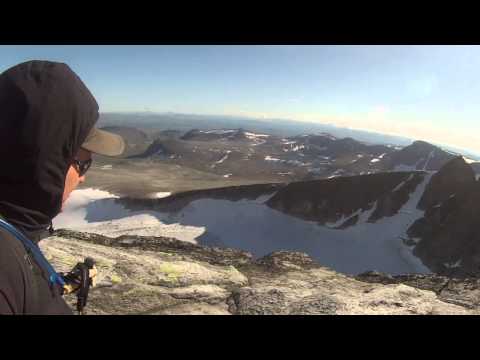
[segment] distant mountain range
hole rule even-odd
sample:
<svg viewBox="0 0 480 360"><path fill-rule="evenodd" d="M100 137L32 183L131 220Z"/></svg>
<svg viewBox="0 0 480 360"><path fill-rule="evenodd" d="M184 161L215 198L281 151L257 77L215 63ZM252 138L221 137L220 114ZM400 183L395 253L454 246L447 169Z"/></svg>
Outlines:
<svg viewBox="0 0 480 360"><path fill-rule="evenodd" d="M283 137L294 136L300 134L312 134L326 132L340 138L350 137L360 141L375 144L388 144L404 146L408 145L415 139L406 137L390 135L364 130L357 130L339 127L332 124L325 124L297 121L286 119L261 119L238 116L214 115L185 114L169 112L163 113L141 112L133 113L100 113L99 126L114 126L119 125L139 128L148 132L162 130L177 130L186 131L197 128L203 130L207 129L236 128L247 128L255 132L262 132ZM474 154L468 151L450 146L434 143L438 146L458 154L462 154L470 158L480 160L480 154Z"/></svg>
<svg viewBox="0 0 480 360"><path fill-rule="evenodd" d="M258 119L236 116L203 115L168 113L101 113L99 121L99 126L127 126L148 129L158 129L162 130L173 129L187 131L193 128L201 129L228 128L247 128L253 131L260 132L265 132L273 135L282 136L293 136L299 134L326 132L330 133L338 137L352 137L359 140L374 143L388 143L402 145L406 145L412 141L408 138L388 135L360 130L355 130L338 127L333 125L304 122L282 119Z"/></svg>
<svg viewBox="0 0 480 360"><path fill-rule="evenodd" d="M423 141L415 141L406 146L375 144L365 143L349 137L339 138L327 133L310 134L285 137L264 133L259 133L241 128L201 129L152 131L148 134L139 129L120 126L104 128L123 136L127 143L127 151L123 157L135 160L159 161L183 166L227 177L238 177L268 181L294 181L368 174L389 171L438 170L446 163L459 155ZM479 166L472 162L475 169Z"/></svg>

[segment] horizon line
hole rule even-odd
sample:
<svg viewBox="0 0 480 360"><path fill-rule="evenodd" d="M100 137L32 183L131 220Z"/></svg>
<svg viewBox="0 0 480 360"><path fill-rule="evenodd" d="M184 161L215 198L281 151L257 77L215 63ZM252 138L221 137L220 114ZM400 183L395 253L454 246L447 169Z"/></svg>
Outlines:
<svg viewBox="0 0 480 360"><path fill-rule="evenodd" d="M208 117L208 116L215 117L237 118L253 120L264 122L282 121L306 124L314 124L332 127L340 129L356 131L379 135L388 136L404 140L415 141L423 141L431 143L433 145L440 147L449 147L453 149L468 152L468 155L473 155L480 158L480 151L466 148L458 145L443 143L426 139L413 138L405 135L395 134L396 133L381 132L377 130L338 125L333 123L328 123L316 121L312 121L278 117L263 117L265 118L246 115L203 113L193 113L169 111L154 111L145 110L141 111L102 111L98 114L134 114L163 115L167 114L180 115L190 115Z"/></svg>

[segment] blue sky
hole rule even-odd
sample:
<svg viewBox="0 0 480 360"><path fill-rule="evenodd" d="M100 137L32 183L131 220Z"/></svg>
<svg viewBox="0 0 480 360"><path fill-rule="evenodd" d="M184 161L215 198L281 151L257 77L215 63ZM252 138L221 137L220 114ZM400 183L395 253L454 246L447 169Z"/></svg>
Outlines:
<svg viewBox="0 0 480 360"><path fill-rule="evenodd" d="M25 60L42 59L66 62L78 73L96 97L103 112L118 111L142 111L240 115L264 118L284 118L333 124L358 129L364 129L438 142L471 150L480 153L479 119L480 111L480 46L0 46L0 71Z"/></svg>

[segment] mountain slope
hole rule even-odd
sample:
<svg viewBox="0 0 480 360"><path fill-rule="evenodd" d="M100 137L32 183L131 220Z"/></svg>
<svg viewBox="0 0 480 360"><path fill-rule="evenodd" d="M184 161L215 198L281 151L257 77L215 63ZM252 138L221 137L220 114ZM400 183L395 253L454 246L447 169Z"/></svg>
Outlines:
<svg viewBox="0 0 480 360"><path fill-rule="evenodd" d="M373 222L383 217L395 215L404 204L408 201L410 193L414 191L419 183L423 180L425 174L421 172L415 173L397 172L399 173L384 173L361 176L342 177L333 179L291 183L279 191L268 201L267 205L288 214L312 221L316 221L323 225L327 223L335 223L353 216L358 220L359 213L373 210L371 214L365 221ZM356 221L349 223L354 226Z"/></svg>
<svg viewBox="0 0 480 360"><path fill-rule="evenodd" d="M67 271L86 256L96 258L99 271L98 285L91 289L86 309L88 314L249 314L478 314L478 305L472 300L478 292L478 285L462 290L463 304L453 303L449 290L437 292L419 289L423 284L445 281L434 277L425 277L423 282L417 281L413 286L400 283L385 284L361 281L337 273L316 263L304 254L283 252L272 254L256 261L247 253L226 249L207 248L167 238L126 236L115 238L109 238L93 234L58 231L54 236L41 242L42 250L58 271ZM74 309L76 299L72 296L66 296L69 303Z"/></svg>
<svg viewBox="0 0 480 360"><path fill-rule="evenodd" d="M416 221L409 230L408 234L416 244L414 253L422 259L435 272L448 275L463 276L480 273L480 229L478 225L478 217L480 213L480 182L475 180L475 175L472 169L460 156L449 162L438 172L432 178L418 206L425 209L424 216Z"/></svg>
<svg viewBox="0 0 480 360"><path fill-rule="evenodd" d="M456 155L445 151L438 147L424 141L414 141L411 145L407 146L400 150L385 156L380 165L385 169L406 171L417 170L435 171L438 170L449 161L456 157Z"/></svg>

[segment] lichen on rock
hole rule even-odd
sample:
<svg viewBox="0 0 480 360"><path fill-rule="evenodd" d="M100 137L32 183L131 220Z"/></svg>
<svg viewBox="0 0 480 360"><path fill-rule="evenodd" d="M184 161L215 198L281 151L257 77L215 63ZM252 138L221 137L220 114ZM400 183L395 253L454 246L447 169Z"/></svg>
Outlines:
<svg viewBox="0 0 480 360"><path fill-rule="evenodd" d="M353 277L340 274L313 261L307 254L283 251L274 253L256 260L249 254L238 250L204 247L172 239L149 237L135 237L136 241L121 244L118 238L107 238L100 235L64 231L40 242L42 250L58 271L68 271L78 262L89 256L96 259L99 272L97 286L91 289L87 309L88 314L266 314L295 315L372 314L477 314L480 307L478 300L480 284L472 280L467 284L459 280L455 282L433 275L389 276L376 272ZM71 306L75 307L75 297L70 295L65 298Z"/></svg>

